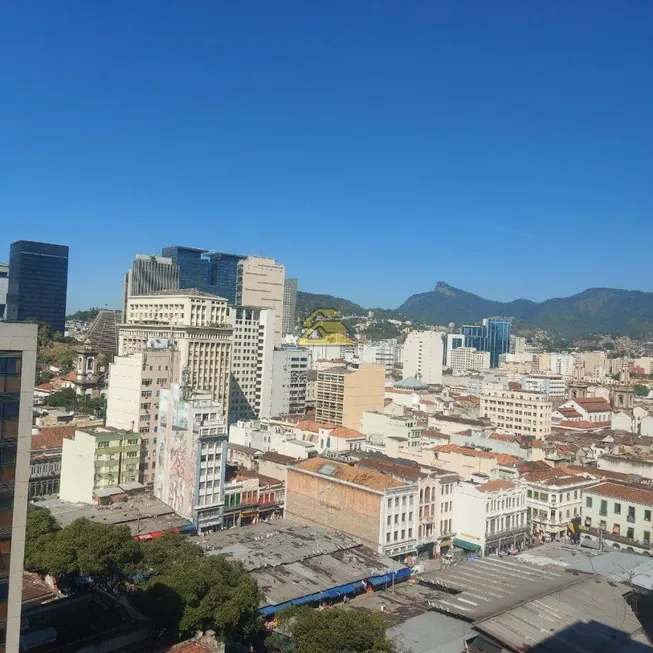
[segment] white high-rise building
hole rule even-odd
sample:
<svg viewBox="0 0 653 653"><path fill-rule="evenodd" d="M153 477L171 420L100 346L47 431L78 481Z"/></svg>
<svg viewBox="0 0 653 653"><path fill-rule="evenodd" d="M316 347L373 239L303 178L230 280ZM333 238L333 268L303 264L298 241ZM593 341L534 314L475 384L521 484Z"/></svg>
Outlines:
<svg viewBox="0 0 653 653"><path fill-rule="evenodd" d="M8 281L9 265L6 263L0 263L0 320L4 319L6 307L8 287Z"/></svg>
<svg viewBox="0 0 653 653"><path fill-rule="evenodd" d="M443 333L435 331L412 331L408 334L403 350L403 374L405 378L414 377L427 384L442 384L443 356Z"/></svg>
<svg viewBox="0 0 653 653"><path fill-rule="evenodd" d="M159 421L159 404L161 391L180 381L179 352L169 348L156 348L156 343L150 341L148 349L126 356L117 356L109 368L109 382L107 396L106 426L126 431L137 432L141 435L141 450L139 470L139 482L146 484L154 483L155 471L157 432Z"/></svg>
<svg viewBox="0 0 653 653"><path fill-rule="evenodd" d="M305 412L306 406L307 377L309 364L309 352L304 348L289 346L285 346L274 350L274 357L272 391L272 416L292 414L301 414Z"/></svg>
<svg viewBox="0 0 653 653"><path fill-rule="evenodd" d="M466 371L476 371L490 368L490 352L479 351L472 347L458 347L451 352L450 362L450 366L452 370L461 372Z"/></svg>
<svg viewBox="0 0 653 653"><path fill-rule="evenodd" d="M152 255L137 254L133 262L132 267L125 276L123 299L123 315L126 310L128 298L136 296L146 295L163 290L179 289L179 267L171 258Z"/></svg>
<svg viewBox="0 0 653 653"><path fill-rule="evenodd" d="M297 279L291 278L286 278L284 284L283 313L282 331L283 335L293 334L296 326L296 309L298 285Z"/></svg>
<svg viewBox="0 0 653 653"><path fill-rule="evenodd" d="M444 363L447 368L451 368L452 364L451 360L452 352L461 347L465 347L465 336L461 334L451 333L446 336L445 358Z"/></svg>
<svg viewBox="0 0 653 653"><path fill-rule="evenodd" d="M238 262L236 294L236 306L254 306L274 309L275 313L275 331L274 346L281 346L282 340L284 307L285 267L277 262L272 258L250 256Z"/></svg>
<svg viewBox="0 0 653 653"><path fill-rule="evenodd" d="M385 366L387 375L393 372L397 359L397 339L390 339L369 343L359 344L357 348L358 359L363 363L371 363Z"/></svg>
<svg viewBox="0 0 653 653"><path fill-rule="evenodd" d="M169 347L179 351L182 384L197 390L206 390L211 392L215 401L219 402L225 411L229 405L229 397L233 332L233 316L226 300L194 289L162 291L151 295L133 297L128 300L127 310L119 329L119 357L141 352L152 347Z"/></svg>
<svg viewBox="0 0 653 653"><path fill-rule="evenodd" d="M269 308L247 307L238 306L231 310L234 321L232 367L229 412L229 422L269 417L272 412L272 379L274 344L276 325L275 311Z"/></svg>

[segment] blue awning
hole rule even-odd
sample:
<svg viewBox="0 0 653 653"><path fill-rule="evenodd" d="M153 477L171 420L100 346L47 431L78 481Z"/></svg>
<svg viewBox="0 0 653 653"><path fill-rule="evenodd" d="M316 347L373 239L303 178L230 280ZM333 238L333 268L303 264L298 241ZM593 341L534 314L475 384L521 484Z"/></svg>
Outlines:
<svg viewBox="0 0 653 653"><path fill-rule="evenodd" d="M319 592L313 594L298 598L291 601L293 606L298 606L317 601L321 600L325 594L323 592Z"/></svg>
<svg viewBox="0 0 653 653"><path fill-rule="evenodd" d="M323 592L324 596L328 598L335 598L341 595L341 593L338 588L332 588Z"/></svg>
<svg viewBox="0 0 653 653"><path fill-rule="evenodd" d="M284 603L272 606L265 606L257 611L264 616L268 616L274 614L292 606L292 602L290 601Z"/></svg>
<svg viewBox="0 0 653 653"><path fill-rule="evenodd" d="M409 577L412 573L412 570L409 568L405 568L398 570L395 574L395 580L397 580Z"/></svg>
<svg viewBox="0 0 653 653"><path fill-rule="evenodd" d="M355 584L346 584L348 585L343 585L336 588L341 595L348 594L353 592L356 591L357 587Z"/></svg>
<svg viewBox="0 0 653 653"><path fill-rule="evenodd" d="M381 576L377 576L369 578L369 583L374 587L379 587L392 582L392 576L391 572Z"/></svg>

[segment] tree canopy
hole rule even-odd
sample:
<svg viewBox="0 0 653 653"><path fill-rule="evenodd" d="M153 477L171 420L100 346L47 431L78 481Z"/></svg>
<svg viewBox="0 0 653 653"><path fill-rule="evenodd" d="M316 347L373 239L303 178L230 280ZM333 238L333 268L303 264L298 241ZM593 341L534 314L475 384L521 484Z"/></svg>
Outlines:
<svg viewBox="0 0 653 653"><path fill-rule="evenodd" d="M386 637L386 623L380 616L358 610L332 609L325 611L319 611L306 607L289 609L281 614L282 621L288 621L294 645L293 653L332 653L336 650L340 653L397 653L396 645Z"/></svg>
<svg viewBox="0 0 653 653"><path fill-rule="evenodd" d="M640 397L647 397L649 393L649 387L643 384L635 384L634 388L634 392L635 396Z"/></svg>

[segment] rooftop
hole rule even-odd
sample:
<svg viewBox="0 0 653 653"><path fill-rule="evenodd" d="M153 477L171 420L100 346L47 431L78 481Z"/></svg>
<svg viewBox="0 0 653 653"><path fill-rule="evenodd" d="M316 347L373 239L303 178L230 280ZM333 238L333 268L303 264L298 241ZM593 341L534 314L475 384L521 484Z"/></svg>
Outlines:
<svg viewBox="0 0 653 653"><path fill-rule="evenodd" d="M73 438L76 428L75 424L62 426L43 427L38 434L31 436L31 451L54 449L58 449L62 448L64 439L69 439Z"/></svg>
<svg viewBox="0 0 653 653"><path fill-rule="evenodd" d="M60 499L50 499L38 502L35 506L49 509L59 524L64 527L79 518L84 518L101 523L129 525L133 536L189 526L189 521L177 516L171 508L159 500L143 496L129 498L127 501L119 501L106 506L67 502Z"/></svg>
<svg viewBox="0 0 653 653"><path fill-rule="evenodd" d="M260 461L265 460L276 463L286 465L290 464L296 461L298 459L288 456L279 453L277 452L269 451L262 454L259 458Z"/></svg>
<svg viewBox="0 0 653 653"><path fill-rule="evenodd" d="M414 377L408 377L400 381L394 383L394 388L408 390L428 390L428 385L420 381Z"/></svg>
<svg viewBox="0 0 653 653"><path fill-rule="evenodd" d="M343 439L356 438L366 438L363 434L353 429L342 426L337 426L329 433L330 437L343 438Z"/></svg>
<svg viewBox="0 0 653 653"><path fill-rule="evenodd" d="M336 425L331 423L320 423L313 421L309 420L305 420L297 423L296 428L303 431L308 431L318 433L320 429L325 429L329 430L335 428Z"/></svg>
<svg viewBox="0 0 653 653"><path fill-rule="evenodd" d="M607 482L598 485L588 490L591 494L629 501L649 506L653 505L653 490L644 489L623 484Z"/></svg>
<svg viewBox="0 0 653 653"><path fill-rule="evenodd" d="M494 480L476 486L476 489L481 492L487 493L515 489L517 485L511 482L503 480Z"/></svg>
<svg viewBox="0 0 653 653"><path fill-rule="evenodd" d="M373 471L368 471L329 459L319 457L315 457L303 461L289 468L289 471L303 471L317 474L377 491L383 491L390 488L406 485L385 474Z"/></svg>
<svg viewBox="0 0 653 653"><path fill-rule="evenodd" d="M255 448L242 445L236 443L228 442L228 449L232 449L232 450L241 452L252 456L258 453L263 453L262 450Z"/></svg>
<svg viewBox="0 0 653 653"><path fill-rule="evenodd" d="M397 563L359 544L351 538L339 532L320 527L300 525L284 520L280 520L207 534L198 541L209 555L223 555L241 562L253 578L257 581L265 596L262 605L278 605L287 601L381 574L398 567Z"/></svg>
<svg viewBox="0 0 653 653"><path fill-rule="evenodd" d="M468 456L483 458L488 458L497 459L500 454L488 452L470 447L466 447L454 444L449 444L445 445L437 446L432 449L437 453L456 453Z"/></svg>

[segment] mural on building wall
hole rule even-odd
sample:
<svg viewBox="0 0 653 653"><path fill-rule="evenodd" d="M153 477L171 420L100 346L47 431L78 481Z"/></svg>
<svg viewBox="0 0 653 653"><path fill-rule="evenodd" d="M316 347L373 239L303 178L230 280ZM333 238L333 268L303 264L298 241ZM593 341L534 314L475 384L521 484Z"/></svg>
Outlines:
<svg viewBox="0 0 653 653"><path fill-rule="evenodd" d="M157 470L155 484L155 495L168 505L181 516L192 519L194 510L193 502L195 486L197 458L197 440L189 429L190 405L183 399L179 385L173 385L172 389L161 391L160 402L161 427L157 444Z"/></svg>

